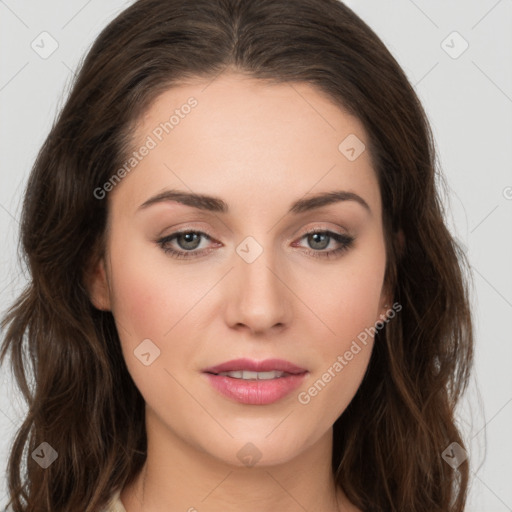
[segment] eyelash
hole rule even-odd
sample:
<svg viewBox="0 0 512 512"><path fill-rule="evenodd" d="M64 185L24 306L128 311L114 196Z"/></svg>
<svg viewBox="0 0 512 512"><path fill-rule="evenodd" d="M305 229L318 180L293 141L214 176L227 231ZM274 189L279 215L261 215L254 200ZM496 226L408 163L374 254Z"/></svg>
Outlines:
<svg viewBox="0 0 512 512"><path fill-rule="evenodd" d="M355 238L351 236L327 230L312 230L303 234L300 240L310 235L317 234L324 234L341 244L341 247L329 251L319 250L306 250L307 253L313 257L330 259L339 256L346 251L350 249L353 245ZM168 244L177 237L184 234L196 234L202 236L207 239L211 240L212 238L209 234L200 231L188 230L182 230L157 240L157 243L165 253L176 259L189 259L201 256L212 251L214 249L204 249L200 251L180 251L170 248Z"/></svg>

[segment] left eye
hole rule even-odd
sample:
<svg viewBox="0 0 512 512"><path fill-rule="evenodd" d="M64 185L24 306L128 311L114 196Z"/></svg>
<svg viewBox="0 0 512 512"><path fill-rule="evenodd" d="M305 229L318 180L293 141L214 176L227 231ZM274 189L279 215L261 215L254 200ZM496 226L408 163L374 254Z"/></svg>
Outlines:
<svg viewBox="0 0 512 512"><path fill-rule="evenodd" d="M210 252L213 248L208 248L197 251L201 243L201 239L213 240L208 234L198 231L184 231L177 232L162 238L156 242L165 253L179 259L198 257ZM354 237L348 235L325 230L323 231L318 230L306 233L298 240L307 239L311 248L305 248L307 253L314 257L333 257L347 250L353 245ZM326 251L325 250L330 244L333 239L340 247ZM175 240L179 248L177 249L171 245ZM294 242L293 246L302 247Z"/></svg>
<svg viewBox="0 0 512 512"><path fill-rule="evenodd" d="M350 249L353 245L355 238L349 235L325 230L316 230L304 234L300 239L306 238L309 244L314 250L307 249L306 252L313 257L328 258L333 258L339 256L346 251ZM330 244L331 240L333 240L337 243L339 247L326 251L325 250Z"/></svg>

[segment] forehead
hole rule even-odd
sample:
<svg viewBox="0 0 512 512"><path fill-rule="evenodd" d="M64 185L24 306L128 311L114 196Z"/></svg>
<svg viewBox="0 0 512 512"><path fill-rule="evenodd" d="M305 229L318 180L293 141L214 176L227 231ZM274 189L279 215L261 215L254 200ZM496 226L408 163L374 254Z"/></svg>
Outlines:
<svg viewBox="0 0 512 512"><path fill-rule="evenodd" d="M369 151L363 149L368 146L367 135L361 122L334 103L321 91L307 83L290 83L274 84L236 74L225 74L213 80L192 81L170 89L159 95L142 116L134 133L134 151L146 146L151 147L118 189L125 189L132 201L141 204L147 195L168 188L179 188L199 193L235 197L247 205L251 196L260 207L274 199L290 203L300 195L342 188L359 194L380 211L380 194Z"/></svg>

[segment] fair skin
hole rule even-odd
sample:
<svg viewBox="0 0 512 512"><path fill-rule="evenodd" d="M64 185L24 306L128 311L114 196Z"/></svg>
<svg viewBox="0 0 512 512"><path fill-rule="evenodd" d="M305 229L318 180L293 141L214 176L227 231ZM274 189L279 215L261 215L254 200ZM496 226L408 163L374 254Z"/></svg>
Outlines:
<svg viewBox="0 0 512 512"><path fill-rule="evenodd" d="M109 222L105 259L99 260L91 280L91 299L96 307L113 312L128 370L145 400L148 447L147 463L135 482L122 490L121 499L127 511L269 512L273 511L354 512L358 510L335 485L331 469L332 425L352 400L366 371L373 344L373 338L306 404L298 400L350 347L357 335L380 320L391 303L383 288L386 260L379 188L368 150L351 162L337 148L350 133L367 142L362 124L308 84L270 84L229 73L208 82L192 82L166 91L149 108L136 130L137 149L159 124L193 95L199 103L109 194ZM244 404L223 395L211 386L202 369L237 358L287 360L307 370L300 387L274 403L263 405ZM228 204L228 212L200 210L168 199L140 208L150 198L171 189L214 196ZM362 198L368 207L349 199L296 213L287 212L294 201L333 191L348 191ZM201 237L192 251L190 239L177 237L164 246L180 252L194 252L200 256L176 260L157 241L182 229L211 234L211 239ZM304 235L311 229L354 237L353 244L331 258L315 257L314 253L326 253L344 245L333 238L319 239ZM146 338L159 348L160 355L146 367L133 353ZM250 264L235 250L248 237L254 237L263 252ZM249 467L237 453L249 442L249 452L260 457L256 464Z"/></svg>

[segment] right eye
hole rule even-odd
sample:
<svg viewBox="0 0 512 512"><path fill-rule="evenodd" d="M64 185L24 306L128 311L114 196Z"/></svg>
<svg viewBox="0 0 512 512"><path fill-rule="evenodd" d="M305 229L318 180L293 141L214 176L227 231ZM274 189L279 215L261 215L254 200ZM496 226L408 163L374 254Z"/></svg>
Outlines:
<svg viewBox="0 0 512 512"><path fill-rule="evenodd" d="M162 238L157 241L158 245L162 248L165 253L170 255L175 258L181 259L197 257L202 255L206 252L210 252L210 250L204 249L196 251L200 245L202 237L212 241L212 238L206 233L200 231L182 230L183 231L176 232ZM178 245L178 247L171 245L175 240Z"/></svg>

